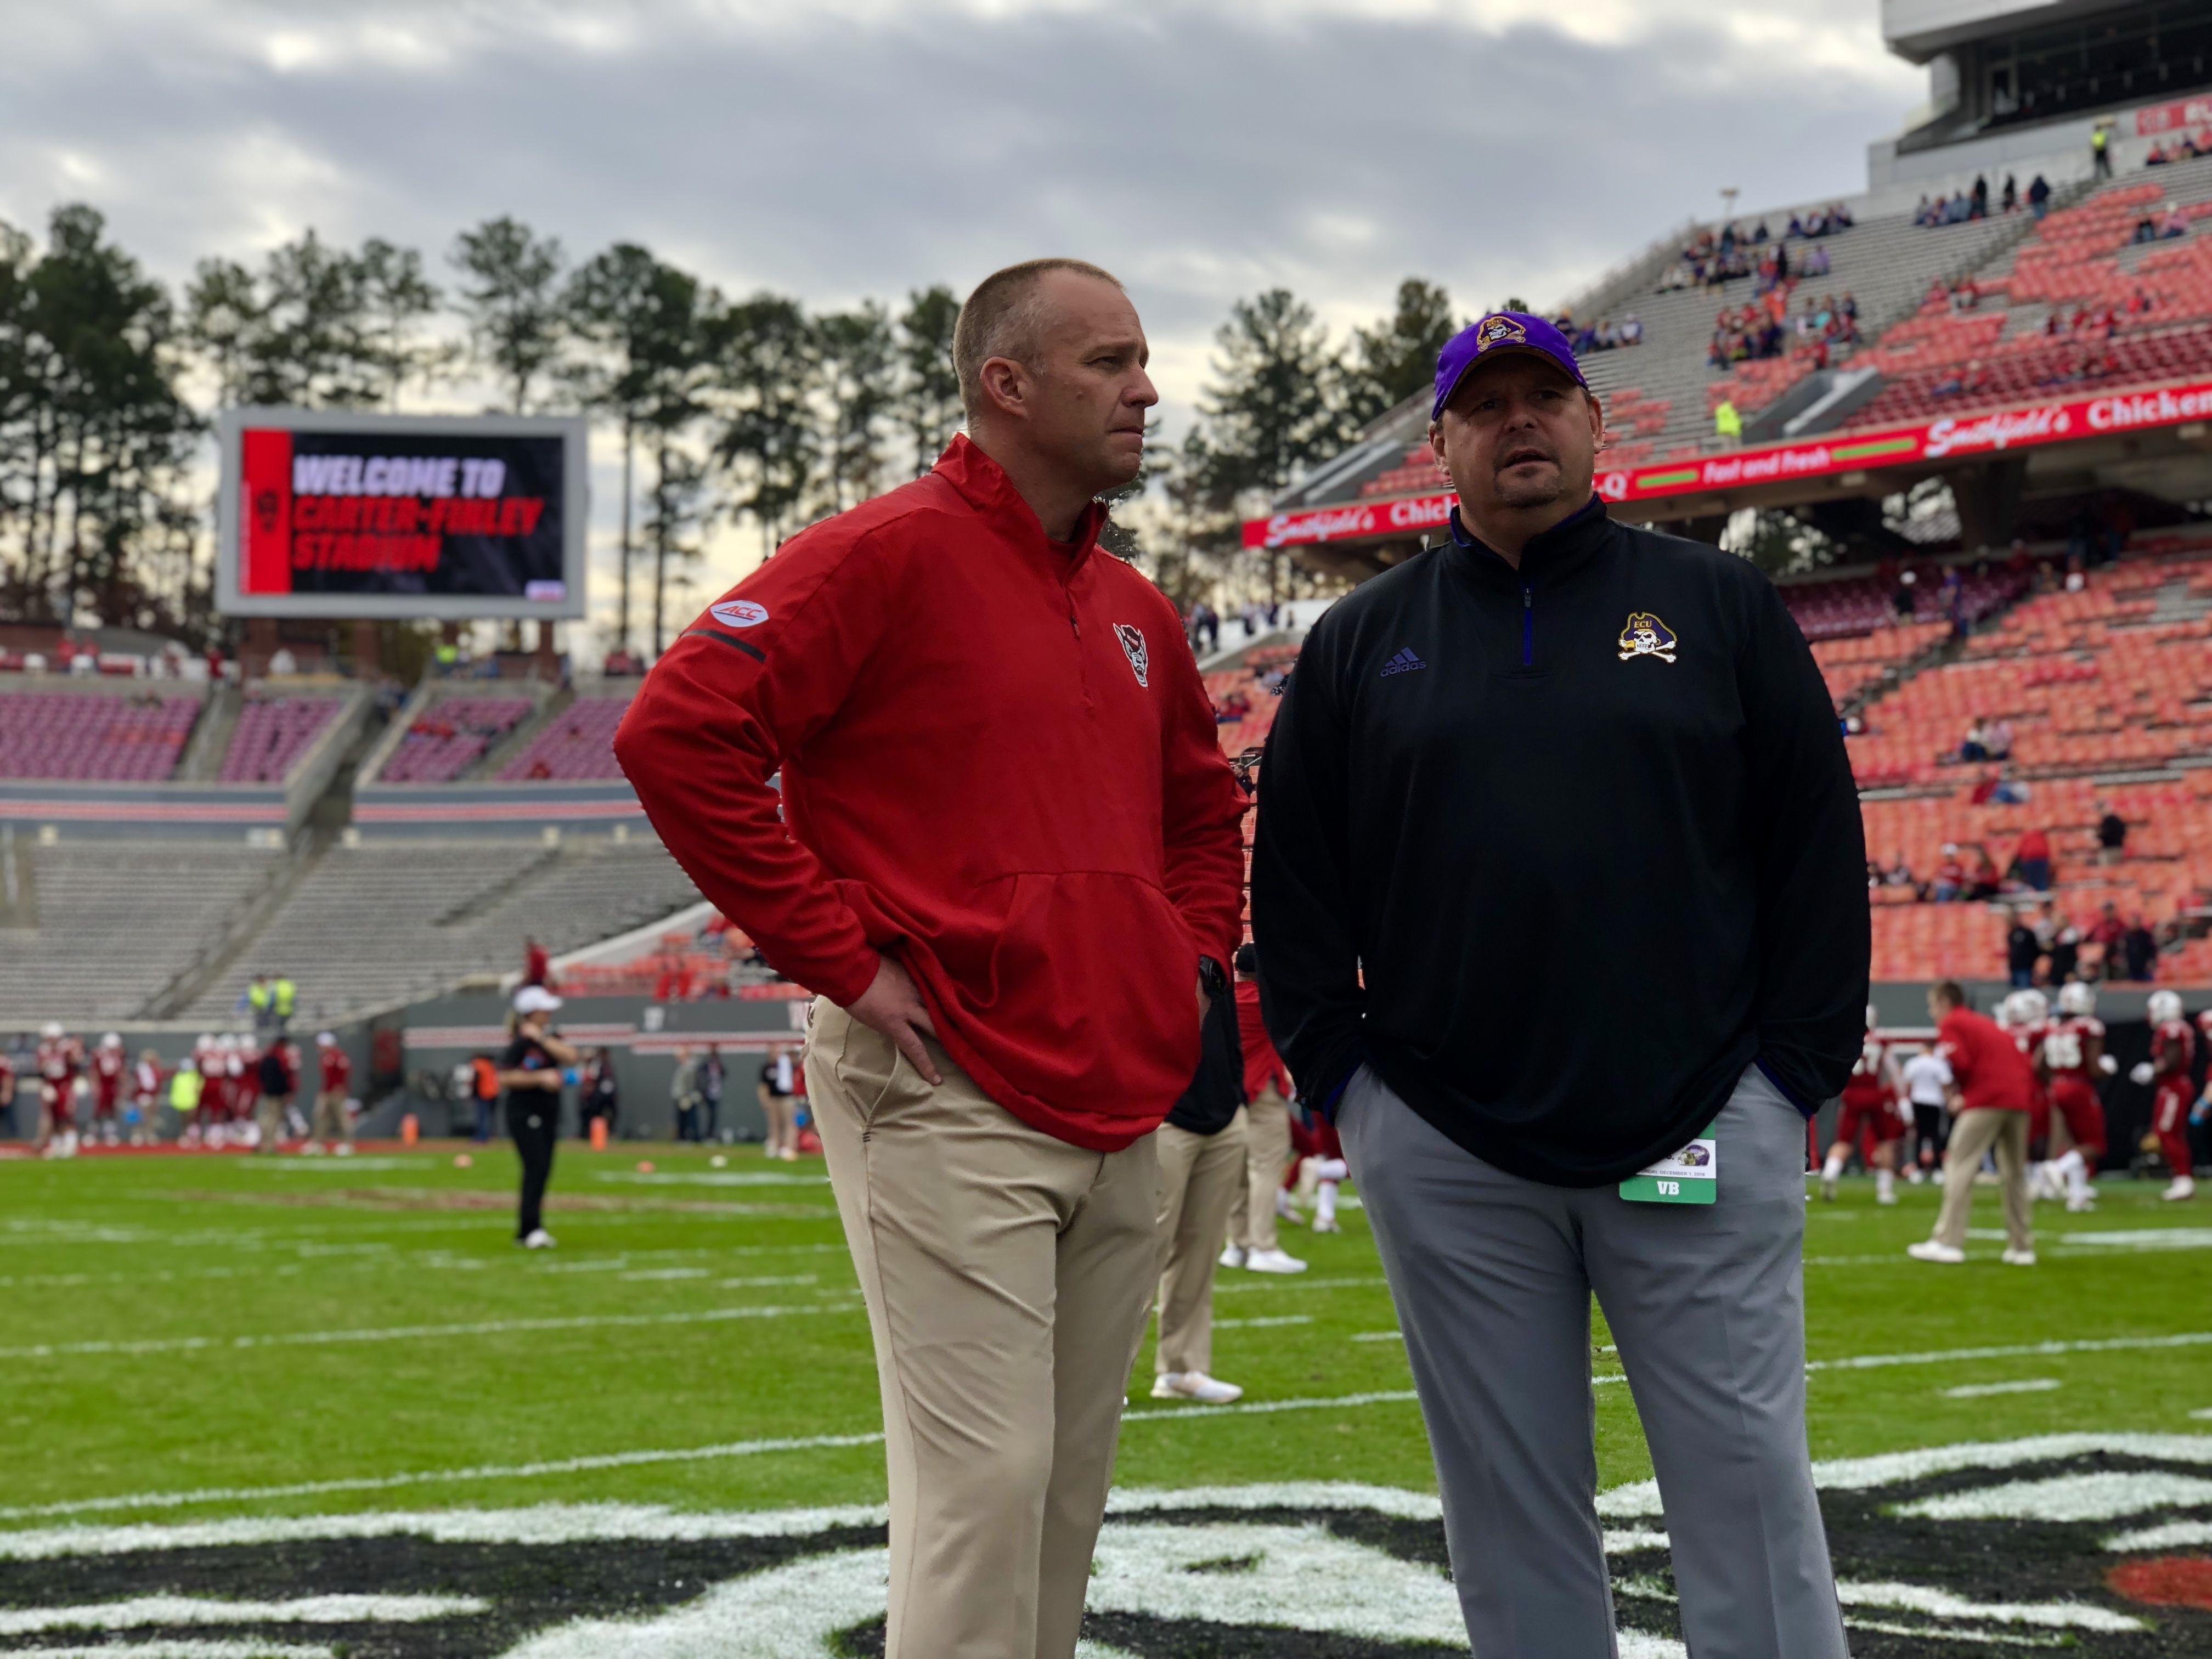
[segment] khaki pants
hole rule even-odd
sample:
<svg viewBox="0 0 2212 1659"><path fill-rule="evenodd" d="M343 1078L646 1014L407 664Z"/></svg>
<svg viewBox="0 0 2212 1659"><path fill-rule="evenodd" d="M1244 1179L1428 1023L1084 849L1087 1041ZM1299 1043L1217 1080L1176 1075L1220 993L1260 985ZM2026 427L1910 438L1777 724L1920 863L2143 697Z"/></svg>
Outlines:
<svg viewBox="0 0 2212 1659"><path fill-rule="evenodd" d="M344 1096L342 1091L325 1090L318 1093L313 1108L310 1139L318 1141L346 1142L349 1138L349 1129L344 1108Z"/></svg>
<svg viewBox="0 0 2212 1659"><path fill-rule="evenodd" d="M1247 1179L1244 1188L1234 1196L1228 1220L1228 1242L1247 1250L1272 1250L1278 1248L1276 1200L1288 1163L1291 1146L1287 1103L1271 1082L1245 1111Z"/></svg>
<svg viewBox="0 0 2212 1659"><path fill-rule="evenodd" d="M1245 1112L1241 1109L1231 1123L1214 1135L1200 1135L1164 1123L1155 1135L1159 1175L1158 1243L1164 1257L1158 1292L1160 1329L1154 1370L1160 1375L1211 1371L1212 1293L1231 1201L1246 1187Z"/></svg>
<svg viewBox="0 0 2212 1659"><path fill-rule="evenodd" d="M1155 1234L1158 1177L1152 1136L1109 1156L1082 1150L1027 1127L1000 1107L933 1042L929 1052L945 1083L933 1089L881 1035L817 999L806 1052L809 1097L870 1318L884 1405L890 1507L889 1659L1072 1659L1130 1375L1160 1264Z"/></svg>
<svg viewBox="0 0 2212 1659"><path fill-rule="evenodd" d="M757 1090L757 1097L763 1110L765 1126L764 1157L781 1158L785 1152L796 1151L796 1097L779 1096L764 1088Z"/></svg>
<svg viewBox="0 0 2212 1659"><path fill-rule="evenodd" d="M285 1109L289 1101L287 1097L262 1095L258 1097L256 1109L256 1120L260 1133L256 1151L264 1153L275 1153L285 1130Z"/></svg>
<svg viewBox="0 0 2212 1659"><path fill-rule="evenodd" d="M1984 1153L1995 1150L2008 1247L2023 1251L2033 1247L2026 1176L2030 1116L2026 1112L1977 1107L1959 1113L1953 1122L1945 1158L1945 1188L1934 1239L1954 1248L1963 1248L1972 1199L1974 1178Z"/></svg>

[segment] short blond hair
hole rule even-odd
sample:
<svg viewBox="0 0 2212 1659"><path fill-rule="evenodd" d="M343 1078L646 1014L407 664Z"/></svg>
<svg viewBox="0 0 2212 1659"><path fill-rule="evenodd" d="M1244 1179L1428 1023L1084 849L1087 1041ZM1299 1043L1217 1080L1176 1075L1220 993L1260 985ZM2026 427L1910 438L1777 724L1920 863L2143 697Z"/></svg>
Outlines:
<svg viewBox="0 0 2212 1659"><path fill-rule="evenodd" d="M1042 309L1040 295L1042 276L1060 270L1105 281L1121 289L1120 280L1099 266L1079 259L1060 257L1027 260L997 270L979 283L962 306L953 334L952 356L963 408L971 420L983 404L980 370L994 356L1033 365L1038 349Z"/></svg>

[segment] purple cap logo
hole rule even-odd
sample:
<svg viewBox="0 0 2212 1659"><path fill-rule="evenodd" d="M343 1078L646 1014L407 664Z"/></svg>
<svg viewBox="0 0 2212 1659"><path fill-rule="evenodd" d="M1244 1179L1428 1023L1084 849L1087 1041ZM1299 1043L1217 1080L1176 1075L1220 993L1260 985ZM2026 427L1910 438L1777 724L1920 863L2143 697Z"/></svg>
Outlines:
<svg viewBox="0 0 2212 1659"><path fill-rule="evenodd" d="M1533 352L1551 359L1587 390L1587 384L1567 337L1552 323L1528 313L1500 312L1486 314L1449 340L1438 355L1431 419L1439 418L1460 382L1485 355L1501 349Z"/></svg>

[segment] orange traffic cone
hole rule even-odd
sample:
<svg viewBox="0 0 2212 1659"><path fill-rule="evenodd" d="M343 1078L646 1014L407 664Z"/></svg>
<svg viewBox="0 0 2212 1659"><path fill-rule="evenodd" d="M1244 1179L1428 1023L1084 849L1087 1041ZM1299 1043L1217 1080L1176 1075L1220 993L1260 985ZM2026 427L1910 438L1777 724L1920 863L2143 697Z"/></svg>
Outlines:
<svg viewBox="0 0 2212 1659"><path fill-rule="evenodd" d="M416 1145L419 1138L419 1122L416 1115L410 1113L403 1116L400 1126L403 1146L412 1147Z"/></svg>
<svg viewBox="0 0 2212 1659"><path fill-rule="evenodd" d="M608 1121L603 1117L594 1117L592 1121L590 1133L590 1144L594 1152L605 1152L608 1144Z"/></svg>

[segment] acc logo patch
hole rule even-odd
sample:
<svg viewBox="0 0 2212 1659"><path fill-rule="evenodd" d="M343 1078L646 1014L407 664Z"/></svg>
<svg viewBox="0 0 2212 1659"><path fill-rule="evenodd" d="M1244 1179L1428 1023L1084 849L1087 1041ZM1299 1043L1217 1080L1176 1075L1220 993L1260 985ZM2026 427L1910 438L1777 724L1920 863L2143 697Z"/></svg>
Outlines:
<svg viewBox="0 0 2212 1659"><path fill-rule="evenodd" d="M1510 318L1500 315L1486 319L1477 330L1476 349L1478 353L1504 344L1527 344L1524 325Z"/></svg>
<svg viewBox="0 0 2212 1659"><path fill-rule="evenodd" d="M1654 613L1631 613L1618 641L1620 661L1640 656L1654 656L1669 663L1676 662L1677 637Z"/></svg>
<svg viewBox="0 0 2212 1659"><path fill-rule="evenodd" d="M759 625L769 619L769 613L764 606L749 600L732 599L720 602L710 606L708 614L716 620L733 628L744 629Z"/></svg>
<svg viewBox="0 0 2212 1659"><path fill-rule="evenodd" d="M1130 624L1114 624L1114 632L1130 664L1139 687L1148 687L1148 650L1145 637L1138 629Z"/></svg>

